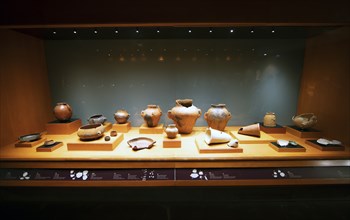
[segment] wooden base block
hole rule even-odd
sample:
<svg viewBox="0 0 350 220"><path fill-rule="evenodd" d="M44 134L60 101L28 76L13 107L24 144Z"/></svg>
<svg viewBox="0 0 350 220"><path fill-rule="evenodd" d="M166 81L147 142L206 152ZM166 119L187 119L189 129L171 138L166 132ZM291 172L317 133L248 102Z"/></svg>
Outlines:
<svg viewBox="0 0 350 220"><path fill-rule="evenodd" d="M44 142L45 140L46 142L46 138L43 138L43 137L35 141L27 142L22 142L20 141L15 144L15 147L26 147L30 148L40 144Z"/></svg>
<svg viewBox="0 0 350 220"><path fill-rule="evenodd" d="M287 126L286 129L287 132L295 136L302 138L319 138L323 135L322 134L320 131L313 129L302 130L296 126Z"/></svg>
<svg viewBox="0 0 350 220"><path fill-rule="evenodd" d="M46 145L42 145L36 148L36 151L39 152L51 152L63 146L63 142L55 142L55 144L47 146Z"/></svg>
<svg viewBox="0 0 350 220"><path fill-rule="evenodd" d="M127 133L131 128L132 127L130 122L128 122L124 124L113 124L113 125L112 129L118 131L116 132Z"/></svg>
<svg viewBox="0 0 350 220"><path fill-rule="evenodd" d="M78 136L77 136L75 141L73 142L67 143L67 149L70 151L111 151L115 149L122 141L124 138L124 134L120 133L115 137L111 137L110 141L105 141L103 136L99 139L90 141L84 141L80 140Z"/></svg>
<svg viewBox="0 0 350 220"><path fill-rule="evenodd" d="M322 145L318 143L317 144L317 140L306 140L305 143L309 145L322 151L344 151L345 149L346 148L342 145L330 145L332 144L326 145Z"/></svg>
<svg viewBox="0 0 350 220"><path fill-rule="evenodd" d="M260 131L260 137L249 136L249 135L238 134L238 131L230 131L231 134L234 138L238 140L240 144L262 144L276 141L276 139L262 131Z"/></svg>
<svg viewBox="0 0 350 220"><path fill-rule="evenodd" d="M243 151L243 149L238 147L237 148L233 148L228 146L227 143L218 144L214 144L208 145L204 140L204 135L198 135L195 139L196 146L200 153L242 153Z"/></svg>
<svg viewBox="0 0 350 220"><path fill-rule="evenodd" d="M149 127L145 124L142 124L140 128L139 129L139 133L142 134L162 134L164 131L163 124L158 124L157 126L153 127Z"/></svg>
<svg viewBox="0 0 350 220"><path fill-rule="evenodd" d="M163 139L163 148L181 148L181 136L179 133L174 139L170 139L165 135Z"/></svg>
<svg viewBox="0 0 350 220"><path fill-rule="evenodd" d="M282 126L278 125L277 125L274 127L269 127L262 125L264 124L260 122L259 125L260 123L260 130L268 134L282 134L286 133L286 128Z"/></svg>
<svg viewBox="0 0 350 220"><path fill-rule="evenodd" d="M77 131L82 125L82 123L80 119L74 119L67 122L63 122L55 121L47 123L46 126L47 134L71 134Z"/></svg>
<svg viewBox="0 0 350 220"><path fill-rule="evenodd" d="M303 146L299 145L294 145L290 144L286 146L283 147L277 144L277 142L270 142L269 145L270 147L279 152L305 152L306 150Z"/></svg>
<svg viewBox="0 0 350 220"><path fill-rule="evenodd" d="M103 124L105 128L105 132L110 130L112 127L112 123L110 122L106 122Z"/></svg>

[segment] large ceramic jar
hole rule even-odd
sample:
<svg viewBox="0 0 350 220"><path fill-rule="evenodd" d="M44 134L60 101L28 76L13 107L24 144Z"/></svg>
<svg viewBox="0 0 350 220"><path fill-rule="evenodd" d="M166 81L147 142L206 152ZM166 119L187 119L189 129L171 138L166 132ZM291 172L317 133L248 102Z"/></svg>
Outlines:
<svg viewBox="0 0 350 220"><path fill-rule="evenodd" d="M121 110L117 110L114 114L114 117L117 123L119 124L123 124L127 123L128 119L129 119L130 115L126 110L122 109Z"/></svg>
<svg viewBox="0 0 350 220"><path fill-rule="evenodd" d="M60 121L68 121L72 116L72 109L69 104L61 102L62 103L57 103L57 104L54 108L53 112L55 117Z"/></svg>
<svg viewBox="0 0 350 220"><path fill-rule="evenodd" d="M201 110L197 108L197 107L193 105L193 100L191 99L179 99L177 100L176 101L176 106L172 108L172 109L168 111L168 117L173 120L176 125L176 126L181 134L187 134L191 133L195 124L197 119L199 118L201 114Z"/></svg>
<svg viewBox="0 0 350 220"><path fill-rule="evenodd" d="M271 112L267 112L264 117L263 124L264 126L269 127L275 127L276 125L276 117L275 113Z"/></svg>
<svg viewBox="0 0 350 220"><path fill-rule="evenodd" d="M228 121L232 118L231 113L226 109L226 105L224 104L212 104L210 109L209 107L208 111L204 114L204 117L208 124L208 126L212 128L217 130L224 131Z"/></svg>
<svg viewBox="0 0 350 220"><path fill-rule="evenodd" d="M77 134L80 138L82 140L92 140L97 139L103 136L103 134L105 130L104 126L101 124L89 124L91 125L86 125L79 128L77 132Z"/></svg>
<svg viewBox="0 0 350 220"><path fill-rule="evenodd" d="M173 139L176 138L177 134L178 134L178 130L175 124L170 124L166 127L165 131L167 135L167 136L169 139Z"/></svg>
<svg viewBox="0 0 350 220"><path fill-rule="evenodd" d="M162 113L162 112L159 106L157 105L148 105L146 109L142 111L141 110L141 115L143 118L148 127L156 127L158 124L160 120Z"/></svg>

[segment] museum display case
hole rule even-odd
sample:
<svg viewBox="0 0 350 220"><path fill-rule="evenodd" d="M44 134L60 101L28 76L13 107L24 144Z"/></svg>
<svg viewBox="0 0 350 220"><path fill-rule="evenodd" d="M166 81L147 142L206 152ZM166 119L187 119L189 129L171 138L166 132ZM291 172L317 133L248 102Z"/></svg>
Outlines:
<svg viewBox="0 0 350 220"><path fill-rule="evenodd" d="M62 27L27 27L2 29L3 55L4 69L1 74L1 111L0 186L227 186L250 185L321 185L350 183L349 115L349 87L348 64L349 52L344 45L349 45L349 26L344 25L312 26L236 26L232 25L218 26L208 24L200 26L144 26ZM171 127L178 129L171 138L167 136L166 129ZM37 138L25 140L33 136Z"/></svg>

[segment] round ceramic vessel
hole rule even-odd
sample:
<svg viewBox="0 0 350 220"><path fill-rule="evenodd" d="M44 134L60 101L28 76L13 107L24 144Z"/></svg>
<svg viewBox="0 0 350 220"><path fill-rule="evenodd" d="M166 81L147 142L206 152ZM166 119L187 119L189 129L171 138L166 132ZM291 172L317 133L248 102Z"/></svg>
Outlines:
<svg viewBox="0 0 350 220"><path fill-rule="evenodd" d="M276 117L275 113L271 112L267 112L264 117L263 124L264 126L269 127L275 127L276 125Z"/></svg>
<svg viewBox="0 0 350 220"><path fill-rule="evenodd" d="M128 119L129 119L130 115L126 110L122 109L121 110L117 110L114 114L114 117L117 123L119 124L123 124L127 123Z"/></svg>
<svg viewBox="0 0 350 220"><path fill-rule="evenodd" d="M165 131L167 135L168 138L172 139L176 138L177 134L178 134L178 130L175 124L170 124L166 127Z"/></svg>
<svg viewBox="0 0 350 220"><path fill-rule="evenodd" d="M176 100L176 106L172 108L172 109L168 111L168 117L173 120L176 126L181 134L187 134L191 133L195 124L197 119L199 118L201 114L201 110L192 104L194 100L190 99L180 99Z"/></svg>
<svg viewBox="0 0 350 220"><path fill-rule="evenodd" d="M146 110L141 111L141 115L143 118L148 127L156 127L158 124L160 120L162 113L162 112L159 106L157 105L148 105Z"/></svg>
<svg viewBox="0 0 350 220"><path fill-rule="evenodd" d="M62 102L61 103L57 103L53 110L54 116L55 116L57 120L62 121L68 121L72 116L72 109L69 104Z"/></svg>
<svg viewBox="0 0 350 220"><path fill-rule="evenodd" d="M209 107L208 111L204 114L204 117L208 124L208 126L212 128L217 130L224 131L228 121L232 118L231 113L226 109L226 105L224 104L212 104L210 109Z"/></svg>
<svg viewBox="0 0 350 220"><path fill-rule="evenodd" d="M292 119L295 125L301 129L307 129L312 127L316 125L317 121L317 118L315 114L311 113L303 113L305 114L296 115L298 116L293 116Z"/></svg>
<svg viewBox="0 0 350 220"><path fill-rule="evenodd" d="M82 140L92 140L97 139L103 136L104 131L105 129L103 125L101 124L93 124L91 125L86 125L79 128L77 134L80 138Z"/></svg>
<svg viewBox="0 0 350 220"><path fill-rule="evenodd" d="M104 116L100 114L96 115L94 115L89 118L88 121L89 124L104 124L106 122L107 118Z"/></svg>

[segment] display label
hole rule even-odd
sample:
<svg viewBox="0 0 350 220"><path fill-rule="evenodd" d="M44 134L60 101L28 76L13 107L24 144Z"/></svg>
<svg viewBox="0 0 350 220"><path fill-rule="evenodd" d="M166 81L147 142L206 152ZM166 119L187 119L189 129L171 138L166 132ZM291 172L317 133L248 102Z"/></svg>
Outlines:
<svg viewBox="0 0 350 220"><path fill-rule="evenodd" d="M106 180L111 181L157 181L170 180L174 181L179 180L207 181L218 180L222 181L229 180L236 180L287 179L312 179L333 178L337 179L350 178L350 167L290 167L286 168L202 168L192 168L164 169L160 168L134 169L0 169L0 180L14 180L25 181L32 180L77 181L102 181Z"/></svg>

